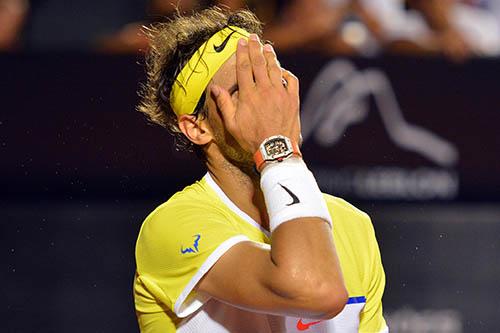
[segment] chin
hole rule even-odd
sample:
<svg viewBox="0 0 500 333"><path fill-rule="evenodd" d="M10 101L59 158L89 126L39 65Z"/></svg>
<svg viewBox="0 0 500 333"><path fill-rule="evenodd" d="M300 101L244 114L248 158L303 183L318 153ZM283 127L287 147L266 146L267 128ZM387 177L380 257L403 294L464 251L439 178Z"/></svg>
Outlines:
<svg viewBox="0 0 500 333"><path fill-rule="evenodd" d="M220 152L228 163L230 165L237 168L246 174L252 177L257 174L255 171L254 165L253 154L246 151L236 142L236 140L226 133L225 137L224 135L216 135L216 144L218 147Z"/></svg>

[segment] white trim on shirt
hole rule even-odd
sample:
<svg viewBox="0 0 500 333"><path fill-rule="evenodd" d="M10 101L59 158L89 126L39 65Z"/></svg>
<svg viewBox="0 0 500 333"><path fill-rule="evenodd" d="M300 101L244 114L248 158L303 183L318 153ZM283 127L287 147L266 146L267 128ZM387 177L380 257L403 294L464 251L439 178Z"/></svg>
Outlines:
<svg viewBox="0 0 500 333"><path fill-rule="evenodd" d="M178 317L183 318L188 316L197 310L211 298L205 295L199 294L195 297L187 298L196 285L201 279L220 258L223 254L233 246L238 243L249 240L248 236L238 235L228 239L220 244L208 257L188 283L177 299L174 306L174 312Z"/></svg>
<svg viewBox="0 0 500 333"><path fill-rule="evenodd" d="M217 184L213 179L208 171L204 177L208 185L212 188L227 207L247 222L259 229L262 232L269 238L270 236L270 232L264 228L247 214L237 207L229 198Z"/></svg>

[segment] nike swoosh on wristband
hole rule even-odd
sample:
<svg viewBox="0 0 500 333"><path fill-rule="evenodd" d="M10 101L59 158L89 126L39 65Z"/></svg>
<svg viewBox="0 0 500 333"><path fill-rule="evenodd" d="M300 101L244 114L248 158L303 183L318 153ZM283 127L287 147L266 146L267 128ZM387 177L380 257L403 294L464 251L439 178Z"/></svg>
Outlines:
<svg viewBox="0 0 500 333"><path fill-rule="evenodd" d="M299 199L293 192L283 185L279 183L278 183L291 197L293 201L290 203L285 205L290 206L299 203L300 203L300 201Z"/></svg>
<svg viewBox="0 0 500 333"><path fill-rule="evenodd" d="M299 331L304 331L309 329L310 327L319 323L323 321L319 320L321 321L316 321L308 323L304 323L303 324L302 319L299 319L296 326Z"/></svg>
<svg viewBox="0 0 500 333"><path fill-rule="evenodd" d="M232 31L219 46L213 45L215 52L219 53L223 51L229 40L232 34L236 32L237 31Z"/></svg>

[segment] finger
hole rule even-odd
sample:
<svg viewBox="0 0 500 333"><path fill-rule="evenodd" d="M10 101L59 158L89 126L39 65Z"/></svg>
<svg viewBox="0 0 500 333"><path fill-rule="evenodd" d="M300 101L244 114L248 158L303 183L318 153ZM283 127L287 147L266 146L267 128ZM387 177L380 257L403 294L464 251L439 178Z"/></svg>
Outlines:
<svg viewBox="0 0 500 333"><path fill-rule="evenodd" d="M249 40L249 52L250 58L252 65L252 69L256 84L263 86L270 86L270 82L269 77L267 71L266 60L263 54L262 50L262 46L257 35L255 34L251 34Z"/></svg>
<svg viewBox="0 0 500 333"><path fill-rule="evenodd" d="M282 87L282 71L273 48L269 43L264 46L264 54L266 59L267 65L268 74L271 82L274 86L278 87Z"/></svg>
<svg viewBox="0 0 500 333"><path fill-rule="evenodd" d="M211 93L220 112L224 123L225 123L226 127L231 127L232 122L234 121L235 110L236 110L229 93L226 89L214 84L210 86Z"/></svg>
<svg viewBox="0 0 500 333"><path fill-rule="evenodd" d="M239 40L236 55L236 62L237 76L238 86L241 94L253 88L254 84L252 70L252 66L250 60L248 52L248 41L243 38Z"/></svg>
<svg viewBox="0 0 500 333"><path fill-rule="evenodd" d="M289 71L287 70L283 70L283 78L286 80L287 84L287 90L290 94L299 96L299 82L297 77Z"/></svg>

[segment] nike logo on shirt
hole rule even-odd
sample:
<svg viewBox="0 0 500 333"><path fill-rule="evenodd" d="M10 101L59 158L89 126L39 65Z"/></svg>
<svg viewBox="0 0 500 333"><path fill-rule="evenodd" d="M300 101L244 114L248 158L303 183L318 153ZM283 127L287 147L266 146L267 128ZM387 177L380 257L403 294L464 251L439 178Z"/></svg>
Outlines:
<svg viewBox="0 0 500 333"><path fill-rule="evenodd" d="M279 183L278 183L291 197L292 198L292 202L288 204L285 205L290 206L295 204L300 203L300 201L299 199L293 192L283 185Z"/></svg>
<svg viewBox="0 0 500 333"><path fill-rule="evenodd" d="M316 321L307 323L303 323L302 320L303 319L299 319L296 326L299 331L304 331L309 329L310 327L319 323L323 321L319 320L321 321Z"/></svg>

